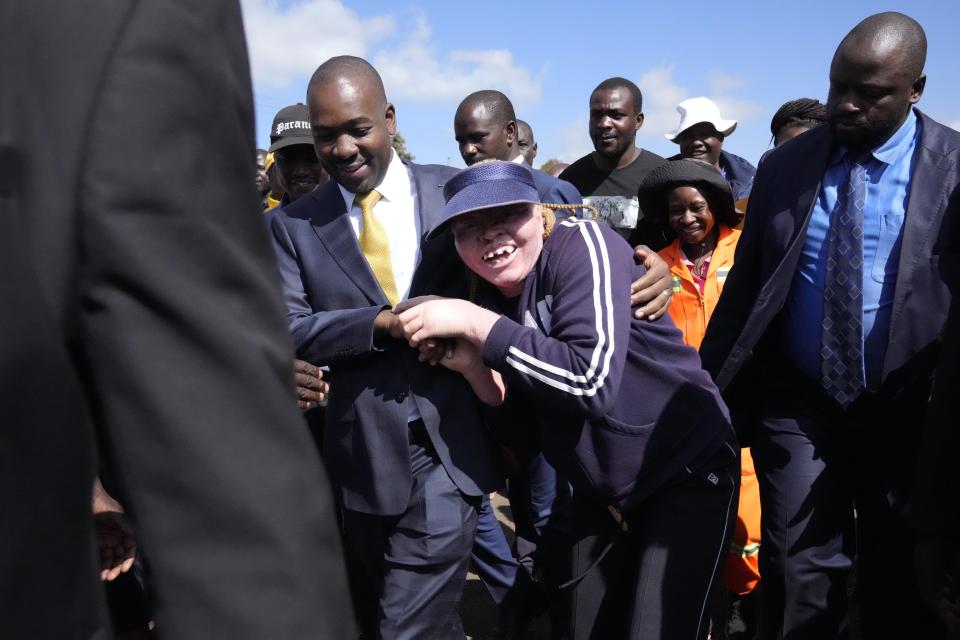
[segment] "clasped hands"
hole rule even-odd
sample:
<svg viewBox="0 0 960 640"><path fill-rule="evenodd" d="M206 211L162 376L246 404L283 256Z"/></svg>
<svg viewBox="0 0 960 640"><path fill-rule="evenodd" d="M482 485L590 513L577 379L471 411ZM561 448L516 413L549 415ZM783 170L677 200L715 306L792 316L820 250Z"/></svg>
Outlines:
<svg viewBox="0 0 960 640"><path fill-rule="evenodd" d="M390 310L390 336L407 341L409 345L419 351L418 360L434 365L440 364L448 368L462 373L482 362L480 346L473 325L479 314L493 314L465 300L433 296L422 296L403 301Z"/></svg>
<svg viewBox="0 0 960 640"><path fill-rule="evenodd" d="M466 367L482 364L481 351L488 332L499 316L468 301L434 296L421 296L401 302L392 309L385 309L378 314L374 322L374 336L385 336L406 341L419 351L419 360L433 365L439 364L464 374ZM662 316L669 306L672 288L672 276L666 262L649 248L641 245L635 248L634 259L646 267L646 273L631 284L630 301L636 318L655 320Z"/></svg>
<svg viewBox="0 0 960 640"><path fill-rule="evenodd" d="M500 375L489 368L483 362L482 351L486 338L493 326L501 317L497 314L464 300L443 298L435 296L425 296L403 301L390 312L394 338L406 340L410 346L419 350L419 360L434 365L439 364L464 376L481 402L493 406L501 404L505 396L505 386Z"/></svg>

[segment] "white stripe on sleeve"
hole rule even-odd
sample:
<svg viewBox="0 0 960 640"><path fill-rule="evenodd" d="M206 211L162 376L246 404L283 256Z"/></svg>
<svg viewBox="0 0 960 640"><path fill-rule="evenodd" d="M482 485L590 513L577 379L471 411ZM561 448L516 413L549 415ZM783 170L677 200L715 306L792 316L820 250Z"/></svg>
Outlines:
<svg viewBox="0 0 960 640"><path fill-rule="evenodd" d="M614 325L609 255L597 223L592 221L567 219L559 223L568 227L577 227L586 245L591 266L593 285L592 299L594 311L597 342L591 354L590 362L586 374L580 375L539 359L513 346L509 347L506 362L517 370L553 387L575 395L592 396L601 388L608 375L614 346Z"/></svg>

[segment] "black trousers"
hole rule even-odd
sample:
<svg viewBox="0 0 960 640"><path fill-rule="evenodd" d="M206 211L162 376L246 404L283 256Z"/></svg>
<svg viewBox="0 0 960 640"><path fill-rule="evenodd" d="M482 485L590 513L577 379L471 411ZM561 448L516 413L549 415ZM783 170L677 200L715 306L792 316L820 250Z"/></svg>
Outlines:
<svg viewBox="0 0 960 640"><path fill-rule="evenodd" d="M569 637L575 640L696 640L707 636L711 595L722 571L737 510L739 482L739 451L731 439L697 465L649 497L637 508L624 515L629 528L623 532L606 505L585 497L574 488L571 525L572 544L568 549L569 577L584 576L567 594L570 608ZM590 568L608 546L609 550L599 563Z"/></svg>
<svg viewBox="0 0 960 640"><path fill-rule="evenodd" d="M876 395L866 394L845 411L822 392L818 384L782 365L756 391L760 413L751 447L761 491L762 520L760 566L762 581L760 622L762 639L821 640L846 637L848 630L848 578L856 560L857 569L856 596L860 639L867 640L894 638L942 638L944 630L920 601L911 565L913 537L903 523L891 498L903 475L912 476L915 443L922 415L922 402L913 424L900 415L901 408Z"/></svg>
<svg viewBox="0 0 960 640"><path fill-rule="evenodd" d="M343 509L344 537L350 551L350 558L358 563L371 593L358 595L378 602L357 602L364 638L388 640L463 640L464 636L458 610L465 582L477 521L478 499L468 499L456 487L439 461L425 434L412 429L410 452L413 485L407 510L399 516L379 516Z"/></svg>

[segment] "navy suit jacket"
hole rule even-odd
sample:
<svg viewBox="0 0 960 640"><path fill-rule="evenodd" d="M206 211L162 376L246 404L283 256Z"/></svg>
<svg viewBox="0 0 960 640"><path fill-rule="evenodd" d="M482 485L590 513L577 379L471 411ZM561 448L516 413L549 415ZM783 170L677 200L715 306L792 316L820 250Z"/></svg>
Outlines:
<svg viewBox="0 0 960 640"><path fill-rule="evenodd" d="M531 169L535 185L537 189L541 202L556 204L582 204L582 197L576 187L569 182L552 176L542 171L535 169Z"/></svg>
<svg viewBox="0 0 960 640"><path fill-rule="evenodd" d="M740 434L749 435L749 406L757 403L758 386L771 370L767 365L779 357L778 317L788 295L808 225L833 146L831 127L819 127L803 134L773 151L761 164L756 177L734 263L700 349L703 364L725 393ZM909 429L903 436L911 441L918 433L940 349L938 335L944 325L951 297L939 268L941 224L960 215L960 134L934 121L917 110L921 126L904 227L888 345L883 366L881 397L891 400L887 423Z"/></svg>
<svg viewBox="0 0 960 640"><path fill-rule="evenodd" d="M330 365L332 375L324 439L324 457L344 508L372 514L397 515L407 508L411 486L406 398L412 396L440 459L454 483L465 495L478 496L493 490L497 480L489 438L481 423L478 402L469 386L459 373L419 363L416 351L398 340L383 349L374 348L373 323L377 314L390 305L360 249L337 184L331 180L307 196L268 214L268 223L279 263L290 328L299 357L318 365ZM421 256L412 281L410 297L429 294L466 298L466 272L456 252L449 230L429 241L424 236L433 227L443 205L442 185L456 171L448 167L408 163L416 186L421 234Z"/></svg>
<svg viewBox="0 0 960 640"><path fill-rule="evenodd" d="M960 535L960 477L956 472L956 462L960 447L960 429L956 428L960 407L960 339L960 216L944 221L941 241L940 264L942 274L952 293L951 309L943 332L942 349L927 416L916 485L909 514L911 525L918 530L954 536Z"/></svg>

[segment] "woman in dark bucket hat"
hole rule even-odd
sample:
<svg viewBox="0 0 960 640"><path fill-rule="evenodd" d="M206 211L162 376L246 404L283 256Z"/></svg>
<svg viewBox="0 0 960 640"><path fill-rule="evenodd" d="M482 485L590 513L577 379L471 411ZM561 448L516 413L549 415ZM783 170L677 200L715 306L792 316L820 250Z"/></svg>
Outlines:
<svg viewBox="0 0 960 640"><path fill-rule="evenodd" d="M397 307L410 346L422 347L434 338L454 338L455 345L439 363L463 374L483 402L496 405L508 398L533 409L545 457L574 485L571 532L564 532L564 558L549 562L544 570L556 596L570 599L570 638L706 638L710 596L725 557L736 511L739 459L727 411L715 386L670 320L636 320L630 311L630 282L642 273L628 244L612 230L591 220L556 219L548 207L540 205L529 169L512 163L499 162L472 166L451 178L443 190L448 203L432 235L451 233L464 264L479 277L478 304L459 299L417 298Z"/></svg>
<svg viewBox="0 0 960 640"><path fill-rule="evenodd" d="M644 209L657 217L673 239L672 243L659 252L669 266L674 277L674 291L668 311L683 334L686 343L698 349L705 332L707 321L715 306L726 275L733 263L733 253L741 232L736 228L740 221L740 215L735 208L731 189L719 171L705 162L689 159L681 159L664 163L648 175L641 186L639 196Z"/></svg>

